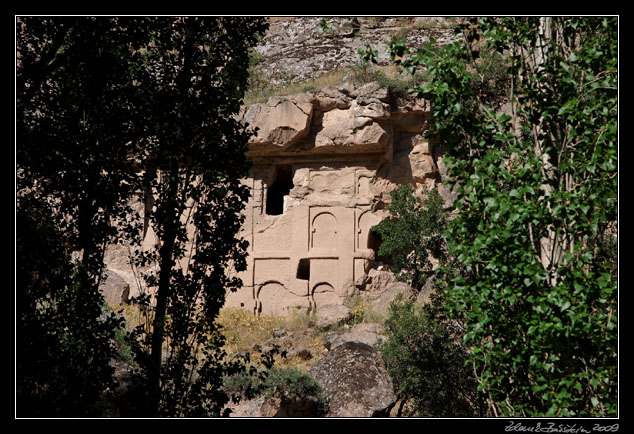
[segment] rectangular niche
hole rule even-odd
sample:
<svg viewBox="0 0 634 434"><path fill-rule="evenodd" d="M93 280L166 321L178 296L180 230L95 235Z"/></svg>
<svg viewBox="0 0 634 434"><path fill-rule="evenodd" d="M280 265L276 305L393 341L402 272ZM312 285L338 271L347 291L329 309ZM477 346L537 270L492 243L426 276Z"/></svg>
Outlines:
<svg viewBox="0 0 634 434"><path fill-rule="evenodd" d="M376 247L376 243L375 236L371 229L381 221L381 218L373 214L370 210L356 209L355 212L355 224L354 247L355 252L365 252L374 250Z"/></svg>
<svg viewBox="0 0 634 434"><path fill-rule="evenodd" d="M370 185L374 175L370 172L366 170L357 170L355 173L355 197L359 199L366 199L369 201L371 198L372 194Z"/></svg>

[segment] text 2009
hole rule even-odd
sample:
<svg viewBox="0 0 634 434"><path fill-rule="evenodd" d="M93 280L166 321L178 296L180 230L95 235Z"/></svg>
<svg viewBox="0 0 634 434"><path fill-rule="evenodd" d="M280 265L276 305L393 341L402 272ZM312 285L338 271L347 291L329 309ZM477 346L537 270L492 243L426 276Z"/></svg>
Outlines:
<svg viewBox="0 0 634 434"><path fill-rule="evenodd" d="M598 432L617 432L619 429L619 424L608 425L602 426L598 424L594 424L593 429L593 431Z"/></svg>

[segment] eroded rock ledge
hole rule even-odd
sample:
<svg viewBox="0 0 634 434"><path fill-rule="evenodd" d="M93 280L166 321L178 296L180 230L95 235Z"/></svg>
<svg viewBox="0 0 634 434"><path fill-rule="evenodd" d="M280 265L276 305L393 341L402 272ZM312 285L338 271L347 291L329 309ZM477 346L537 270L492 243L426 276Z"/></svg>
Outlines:
<svg viewBox="0 0 634 434"><path fill-rule="evenodd" d="M376 83L370 83L356 88L348 83L339 87L326 87L318 93L305 93L288 97L272 97L265 103L258 103L245 107L241 113L241 119L258 131L250 142L248 155L257 162L264 157L282 156L307 161L307 159L320 160L313 156L341 155L376 154L367 158L390 160L391 156L392 129L391 124L390 96L386 88L382 88Z"/></svg>

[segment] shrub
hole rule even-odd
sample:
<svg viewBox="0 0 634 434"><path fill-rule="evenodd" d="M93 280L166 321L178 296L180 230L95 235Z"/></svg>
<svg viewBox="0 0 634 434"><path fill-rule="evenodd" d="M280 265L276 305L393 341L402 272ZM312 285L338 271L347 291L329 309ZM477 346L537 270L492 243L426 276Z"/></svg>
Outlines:
<svg viewBox="0 0 634 434"><path fill-rule="evenodd" d="M308 374L294 367L286 368L272 367L269 369L260 371L258 376L251 373L242 373L225 379L225 386L230 394L237 395L249 399L259 395L270 397L276 397L291 401L309 399L317 399L319 411L323 413L326 409L327 405L324 393L322 388L317 381Z"/></svg>
<svg viewBox="0 0 634 434"><path fill-rule="evenodd" d="M403 411L405 416L442 417L471 417L477 413L477 384L470 368L465 366L467 359L467 351L458 338L458 333L451 325L438 316L431 305L419 305L410 300L405 301L400 294L392 303L385 324L388 339L380 347L381 356L394 383L395 391L401 402L399 414Z"/></svg>
<svg viewBox="0 0 634 434"><path fill-rule="evenodd" d="M404 185L391 192L391 202L387 208L393 217L382 221L372 229L381 237L382 241L378 251L378 255L389 255L393 260L397 280L405 282L419 292L433 273L433 258L442 262L446 260L446 245L442 234L446 226L446 215L443 209L443 200L436 190L424 189L422 198L414 195L414 188L410 185Z"/></svg>

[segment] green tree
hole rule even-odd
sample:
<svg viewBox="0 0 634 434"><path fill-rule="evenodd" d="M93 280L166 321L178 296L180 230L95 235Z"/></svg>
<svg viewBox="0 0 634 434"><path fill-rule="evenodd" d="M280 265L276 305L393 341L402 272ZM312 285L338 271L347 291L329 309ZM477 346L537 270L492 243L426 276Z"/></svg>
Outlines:
<svg viewBox="0 0 634 434"><path fill-rule="evenodd" d="M70 416L102 416L107 391L114 388L110 361L114 354L112 338L121 320L102 311L103 299L98 289L103 274L105 245L112 242L139 243L144 224L152 224L159 238L158 250L139 254L134 265L157 265L158 274L147 276L147 287L155 292L156 299L141 299L153 321L151 329L137 331L129 338L136 350L138 398L142 398L141 415L217 415L227 398L219 386L225 372L242 369L239 362L223 362L222 337L213 321L227 290L235 289L241 282L226 271L244 269L245 242L237 238L240 216L248 191L239 181L249 167L244 155L248 134L235 118L247 83L248 51L265 27L264 19L211 17L207 18L23 17L16 19L17 150L16 154L17 260L17 398L19 415ZM144 222L127 204L140 193L157 196L151 213Z"/></svg>
<svg viewBox="0 0 634 434"><path fill-rule="evenodd" d="M446 288L448 314L465 324L464 340L472 349L471 359L492 415L517 416L558 416L617 415L617 298L616 257L604 247L613 243L617 214L617 101L618 17L562 17L495 18L472 19L462 30L465 38L447 47L406 52L404 64L409 70L424 67L432 79L416 90L431 102L434 114L429 134L442 140L448 149L449 177L457 189L457 216L448 226L449 249L467 271L455 277ZM497 52L509 81L501 96L508 103L503 113L477 85L487 65L480 53Z"/></svg>
<svg viewBox="0 0 634 434"><path fill-rule="evenodd" d="M391 192L391 201L387 208L392 218L385 219L372 229L382 240L377 253L381 255L388 255L393 261L398 280L406 282L417 291L421 291L429 277L433 275L434 265L431 258L442 263L446 258L446 246L443 234L446 228L446 216L443 207L444 201L436 190L424 188L420 195L416 195L412 185L408 184L399 187Z"/></svg>
<svg viewBox="0 0 634 434"><path fill-rule="evenodd" d="M421 194L416 194L412 185L404 185L391 192L391 202L387 208L392 216L373 228L382 238L378 254L391 256L398 279L409 283L418 292L430 281L435 289L431 296L431 302L421 305L411 300L396 299L390 306L389 315L385 322L388 339L381 347L381 354L392 379L400 402L398 415L426 417L470 417L480 413L480 397L476 390L477 385L472 368L466 365L468 352L461 339L462 328L448 318L443 308L443 265L452 260L448 255L444 234L447 227L447 214L443 207L445 202L436 190L424 188ZM435 266L432 261L432 257L437 261Z"/></svg>
<svg viewBox="0 0 634 434"><path fill-rule="evenodd" d="M133 150L135 131L132 127L134 90L130 74L134 59L129 58L130 48L140 42L122 19L17 17L16 22L16 318L16 386L17 414L21 416L100 416L107 408L105 394L113 389L111 359L114 353L111 339L120 322L115 316L102 311L103 299L98 289L103 272L104 245L122 235L115 222L127 213L126 201L134 191L135 181L128 156Z"/></svg>
<svg viewBox="0 0 634 434"><path fill-rule="evenodd" d="M240 369L239 364L226 361L222 349L223 339L215 320L227 292L239 288L242 282L230 271L243 271L246 266L246 241L237 237L243 218L240 214L248 197L248 189L240 180L247 175L249 166L245 154L250 133L236 118L248 81L249 51L265 28L265 19L211 17L150 19L153 39L142 55L146 66L136 79L147 95L143 113L147 130L142 142L145 155L141 165L144 169L144 189L154 200L147 219L159 239L156 250L138 252L137 264L155 270L144 274L145 289L155 297L142 299L152 327L137 329L134 340L143 386L141 414L152 416L192 416L219 415L228 398L221 386L224 373Z"/></svg>

